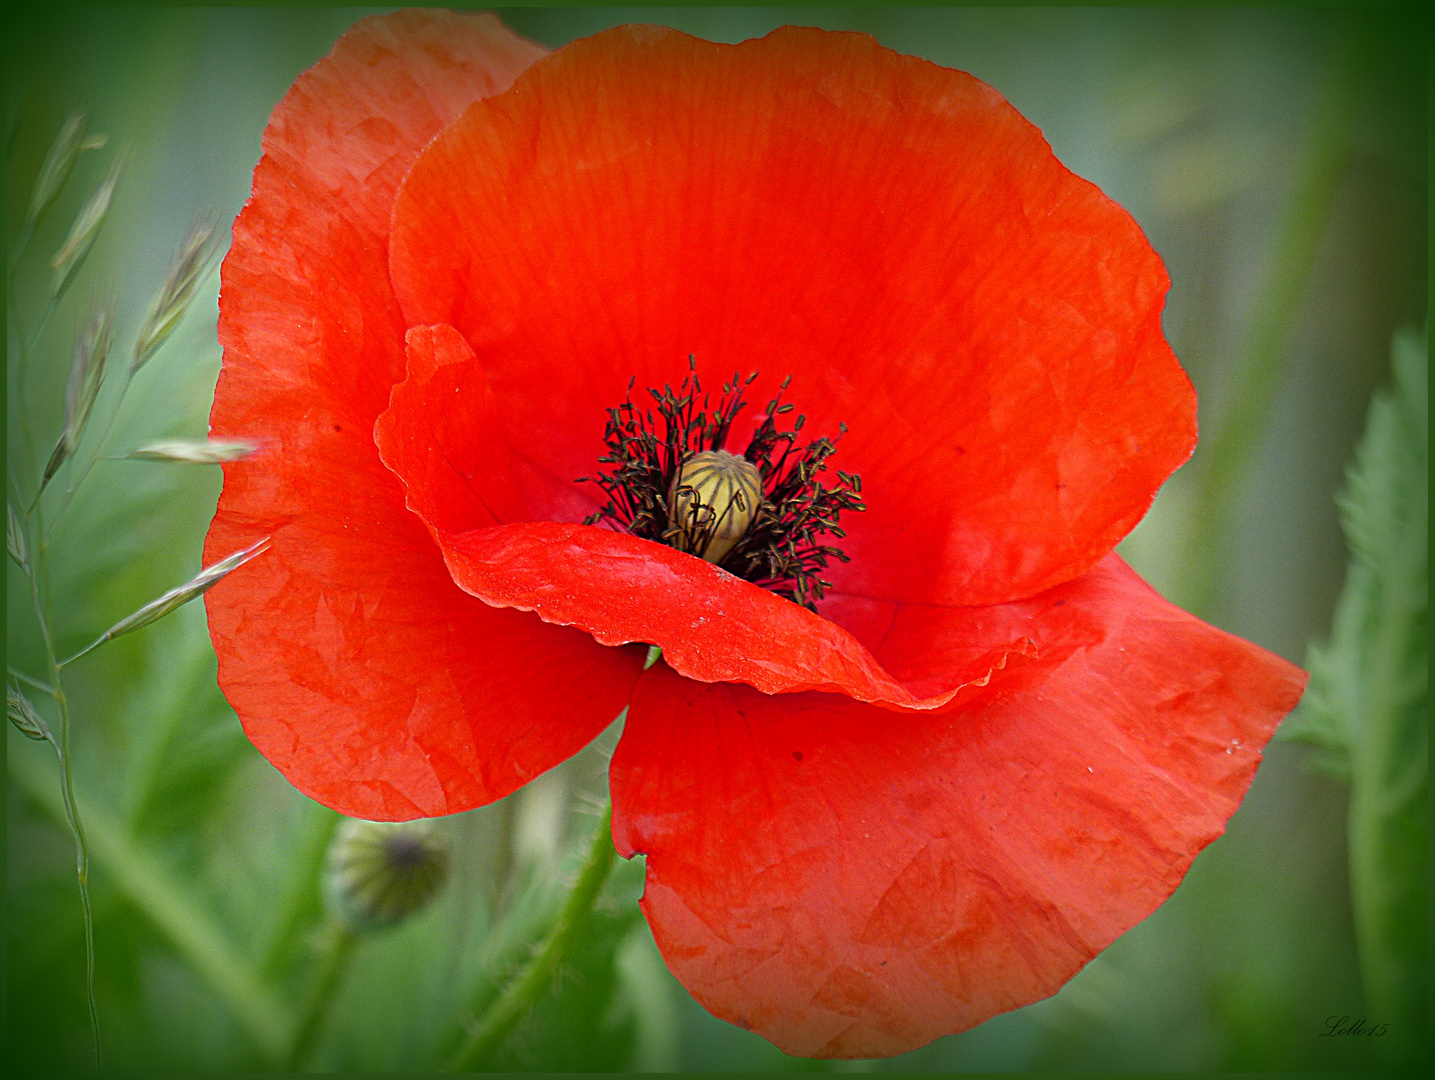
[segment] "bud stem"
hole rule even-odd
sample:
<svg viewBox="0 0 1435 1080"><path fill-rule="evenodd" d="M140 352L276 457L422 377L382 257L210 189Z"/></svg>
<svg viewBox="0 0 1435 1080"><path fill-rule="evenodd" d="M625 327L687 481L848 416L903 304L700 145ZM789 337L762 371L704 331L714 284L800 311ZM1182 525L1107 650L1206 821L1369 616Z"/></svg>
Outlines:
<svg viewBox="0 0 1435 1080"><path fill-rule="evenodd" d="M315 981L295 1027L285 1069L290 1072L302 1072L304 1063L309 1055L358 940L358 935L345 922L336 919L332 922L325 949Z"/></svg>
<svg viewBox="0 0 1435 1080"><path fill-rule="evenodd" d="M483 1065L503 1040L550 987L553 974L574 941L580 934L611 870L616 853L611 836L612 809L610 804L605 810L594 836L585 864L555 923L537 953L522 972L495 1000L441 1069L448 1072L474 1071Z"/></svg>

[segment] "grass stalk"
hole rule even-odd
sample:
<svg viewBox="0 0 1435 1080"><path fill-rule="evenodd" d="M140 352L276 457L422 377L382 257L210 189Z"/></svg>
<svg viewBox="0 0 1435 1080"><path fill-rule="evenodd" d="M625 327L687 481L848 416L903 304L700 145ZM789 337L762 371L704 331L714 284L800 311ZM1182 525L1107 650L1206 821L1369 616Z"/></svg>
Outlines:
<svg viewBox="0 0 1435 1080"><path fill-rule="evenodd" d="M128 901L144 914L199 976L223 1000L269 1064L281 1062L288 1048L290 1027L285 1010L231 947L227 939L148 850L111 818L73 794L74 808L88 824L89 852ZM15 785L54 819L65 821L67 811L54 789L28 755L10 754L8 761L9 773Z"/></svg>

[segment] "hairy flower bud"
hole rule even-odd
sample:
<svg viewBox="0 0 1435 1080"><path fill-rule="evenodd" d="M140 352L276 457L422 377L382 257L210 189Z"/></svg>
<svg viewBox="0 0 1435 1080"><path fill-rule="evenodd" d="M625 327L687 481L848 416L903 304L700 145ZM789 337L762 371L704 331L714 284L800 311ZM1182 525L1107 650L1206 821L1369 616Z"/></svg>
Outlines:
<svg viewBox="0 0 1435 1080"><path fill-rule="evenodd" d="M449 866L449 846L443 834L429 821L392 823L347 819L340 825L328 856L327 893L334 911L354 929L371 929L391 925L422 909L435 897L446 879Z"/></svg>
<svg viewBox="0 0 1435 1080"><path fill-rule="evenodd" d="M677 530L680 549L714 563L720 562L745 534L752 523L762 500L762 481L756 466L742 457L723 450L713 450L692 454L683 462L668 492L668 512L671 525Z"/></svg>

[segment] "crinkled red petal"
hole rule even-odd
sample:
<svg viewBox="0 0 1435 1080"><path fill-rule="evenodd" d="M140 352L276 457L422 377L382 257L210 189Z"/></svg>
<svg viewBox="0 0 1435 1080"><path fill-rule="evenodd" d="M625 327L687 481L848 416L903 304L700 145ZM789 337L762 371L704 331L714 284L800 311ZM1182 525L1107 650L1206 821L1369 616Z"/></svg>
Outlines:
<svg viewBox="0 0 1435 1080"><path fill-rule="evenodd" d="M1173 608L1112 555L1091 573L1050 592L1033 629L1050 646L1045 656L994 677L986 691L962 709L940 715L883 711L842 697L813 693L774 698L740 685L701 685L658 666L641 679L611 769L615 839L622 855L647 854L646 914L669 968L705 1007L796 1055L857 1058L895 1055L1053 993L1096 953L1162 903L1238 806L1274 727L1299 698L1305 675L1288 663Z"/></svg>
<svg viewBox="0 0 1435 1080"><path fill-rule="evenodd" d="M285 96L267 128L252 197L238 220L223 271L220 336L226 352L212 416L213 434L256 439L262 454L226 467L225 485L206 545L209 561L271 534L274 547L214 588L206 597L222 687L257 748L301 790L349 815L388 819L453 813L502 796L583 746L621 709L642 662L642 650L607 650L583 635L518 612L494 610L456 588L424 527L404 506L402 487L378 459L371 428L404 368L403 323L386 278L389 211L396 187L422 145L473 100L504 88L543 51L511 35L492 17L411 11L361 22Z"/></svg>
<svg viewBox="0 0 1435 1080"><path fill-rule="evenodd" d="M566 482L598 468L606 408L621 403L631 375L637 392L681 380L691 353L712 390L735 372L761 371L734 441L738 449L783 377L813 437L850 427L832 464L863 476L867 513L844 516L851 563L830 568L837 592L878 601L978 605L1030 596L1092 567L1142 517L1160 483L1189 455L1195 440L1195 395L1159 329L1167 280L1159 259L1126 213L1059 163L1039 133L992 89L968 75L890 52L864 36L788 28L736 46L704 42L658 27L621 27L565 47L529 69L511 91L476 104L423 151L395 201L391 271L410 324L453 324L472 346L502 407L484 445L521 458L527 471ZM545 489L514 510L522 520L580 520L573 499Z"/></svg>
<svg viewBox="0 0 1435 1080"><path fill-rule="evenodd" d="M606 645L640 642L661 646L667 663L685 676L706 682L742 681L767 694L821 689L896 708L945 709L1013 656L1034 651L1026 624L979 610L964 615L969 640L955 642L951 632L933 648L919 635L905 634L909 648L887 651L910 669L933 669L916 693L888 674L863 644L835 623L702 560L669 547L607 529L559 521L522 521L523 514L545 499L575 501L587 487L534 470L531 459L488 440L507 404L492 391L486 370L452 326L418 327L409 331L409 378L394 388L390 406L374 427L381 458L406 484L408 505L429 525L459 586L490 605L536 612L546 622L581 628Z"/></svg>

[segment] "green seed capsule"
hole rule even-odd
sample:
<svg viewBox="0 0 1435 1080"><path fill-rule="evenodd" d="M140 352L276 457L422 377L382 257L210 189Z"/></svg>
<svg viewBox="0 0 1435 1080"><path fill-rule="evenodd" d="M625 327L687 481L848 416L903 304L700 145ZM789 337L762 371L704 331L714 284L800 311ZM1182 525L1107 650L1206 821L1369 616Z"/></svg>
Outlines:
<svg viewBox="0 0 1435 1080"><path fill-rule="evenodd" d="M449 848L445 836L429 821L386 823L349 819L341 823L328 855L327 894L336 913L355 929L369 929L391 925L425 907L436 895L446 879L449 866Z"/></svg>

